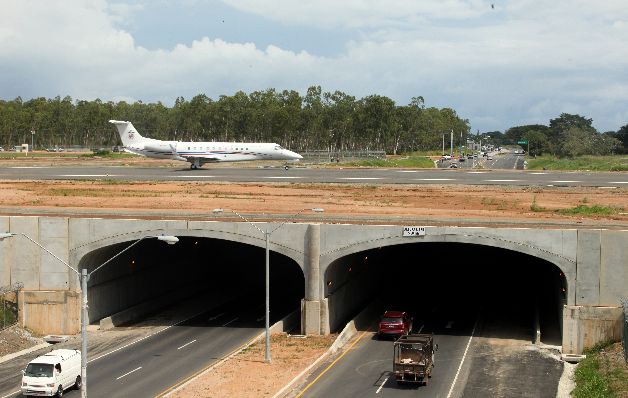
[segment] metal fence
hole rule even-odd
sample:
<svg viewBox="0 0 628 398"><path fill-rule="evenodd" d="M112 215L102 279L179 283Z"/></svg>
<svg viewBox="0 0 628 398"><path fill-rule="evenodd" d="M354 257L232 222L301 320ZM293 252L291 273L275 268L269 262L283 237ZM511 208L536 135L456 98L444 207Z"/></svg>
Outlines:
<svg viewBox="0 0 628 398"><path fill-rule="evenodd" d="M624 351L624 357L627 363L628 363L628 299L623 299L621 300L623 307L623 328L622 343Z"/></svg>
<svg viewBox="0 0 628 398"><path fill-rule="evenodd" d="M12 285L4 287L0 287L0 331L17 323L18 319L18 291L24 286L20 283L16 283Z"/></svg>
<svg viewBox="0 0 628 398"><path fill-rule="evenodd" d="M303 157L304 161L316 163L327 163L343 161L350 161L370 159L384 159L386 155L385 151L339 151L317 150L312 150L308 151L299 152Z"/></svg>

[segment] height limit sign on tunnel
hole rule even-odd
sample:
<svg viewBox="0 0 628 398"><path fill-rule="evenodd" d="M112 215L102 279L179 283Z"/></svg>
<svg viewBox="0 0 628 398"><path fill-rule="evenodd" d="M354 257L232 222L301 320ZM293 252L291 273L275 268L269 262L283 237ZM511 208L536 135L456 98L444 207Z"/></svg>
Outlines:
<svg viewBox="0 0 628 398"><path fill-rule="evenodd" d="M402 236L404 237L408 237L425 236L426 232L425 227L417 226L404 226Z"/></svg>

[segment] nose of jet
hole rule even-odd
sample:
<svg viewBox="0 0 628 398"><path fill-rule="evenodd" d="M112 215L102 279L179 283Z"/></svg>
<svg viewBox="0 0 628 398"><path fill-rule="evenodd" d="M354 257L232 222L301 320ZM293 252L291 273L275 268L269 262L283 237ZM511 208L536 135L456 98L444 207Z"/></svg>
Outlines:
<svg viewBox="0 0 628 398"><path fill-rule="evenodd" d="M285 152L289 160L299 160L304 158L299 154L295 152L287 150Z"/></svg>

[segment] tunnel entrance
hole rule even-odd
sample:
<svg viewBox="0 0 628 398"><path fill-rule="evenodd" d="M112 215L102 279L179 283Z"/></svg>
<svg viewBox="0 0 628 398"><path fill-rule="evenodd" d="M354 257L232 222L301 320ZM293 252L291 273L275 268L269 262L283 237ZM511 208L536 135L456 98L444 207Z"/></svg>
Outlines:
<svg viewBox="0 0 628 398"><path fill-rule="evenodd" d="M473 244L457 243L413 243L368 250L343 257L331 263L325 274L325 295L328 299L331 331L339 329L366 305L377 298L385 309L408 311L416 318L415 329L418 323L425 322L447 323L452 319L463 319L472 324L477 319L483 320L485 325L503 325L492 332L533 337L536 313L538 314L542 338L547 344L559 345L561 337L562 307L566 302L566 279L558 267L542 259L510 250Z"/></svg>
<svg viewBox="0 0 628 398"><path fill-rule="evenodd" d="M92 275L88 283L89 319L92 323L133 306L168 295L181 299L195 295L219 298L231 297L231 306L250 306L261 315L264 315L265 293L265 252L263 248L225 240L195 237L180 237L176 245L168 245L155 239L146 239L117 257ZM289 257L270 251L270 305L271 323L277 321L298 308L304 295L304 277L300 266ZM86 255L80 261L79 268L88 268L88 273L128 247L134 241L129 241L101 248Z"/></svg>

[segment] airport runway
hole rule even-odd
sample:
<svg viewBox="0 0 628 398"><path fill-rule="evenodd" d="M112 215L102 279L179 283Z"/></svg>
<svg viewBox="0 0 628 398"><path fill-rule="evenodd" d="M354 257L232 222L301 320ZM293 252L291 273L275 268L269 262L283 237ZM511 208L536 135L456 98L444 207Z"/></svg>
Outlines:
<svg viewBox="0 0 628 398"><path fill-rule="evenodd" d="M628 173L614 172L568 172L546 171L492 170L446 169L369 169L341 168L335 169L296 167L285 170L279 167L267 168L212 168L208 164L204 169L194 170L187 168L146 168L120 166L116 167L38 167L4 167L0 169L0 180L107 180L130 181L197 181L220 182L273 182L296 183L379 184L416 184L491 185L533 186L582 186L606 188L628 187Z"/></svg>

